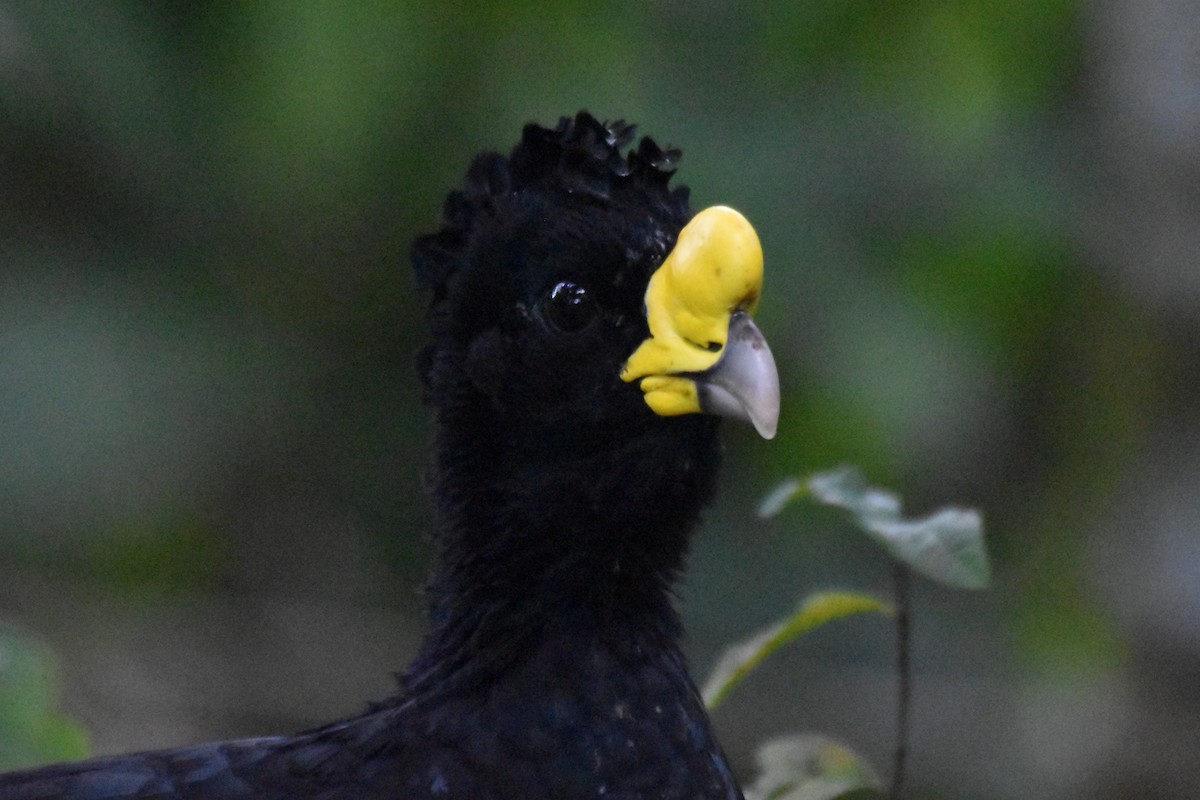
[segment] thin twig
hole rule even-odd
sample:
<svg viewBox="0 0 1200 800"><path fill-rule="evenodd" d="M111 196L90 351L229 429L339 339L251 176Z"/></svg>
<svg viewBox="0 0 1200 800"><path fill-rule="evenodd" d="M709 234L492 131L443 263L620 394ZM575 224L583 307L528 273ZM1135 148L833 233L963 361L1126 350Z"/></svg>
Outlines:
<svg viewBox="0 0 1200 800"><path fill-rule="evenodd" d="M911 685L909 645L910 641L910 576L907 567L897 561L894 566L894 583L897 639L897 720L896 743L893 764L892 783L888 794L889 800L900 800L904 782L908 748L908 734Z"/></svg>

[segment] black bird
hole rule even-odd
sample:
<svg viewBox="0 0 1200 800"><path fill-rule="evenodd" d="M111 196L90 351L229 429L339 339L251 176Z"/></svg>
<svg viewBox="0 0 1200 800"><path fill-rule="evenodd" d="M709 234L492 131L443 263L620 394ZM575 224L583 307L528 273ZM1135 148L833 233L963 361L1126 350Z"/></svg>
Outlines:
<svg viewBox="0 0 1200 800"><path fill-rule="evenodd" d="M741 798L679 650L680 622L671 597L692 531L714 492L719 458L717 415L749 420L768 439L774 432L779 396L774 361L750 317L761 286L762 255L755 232L738 213L723 207L691 213L686 189L667 187L680 154L644 138L633 148L634 127L578 114L549 129L529 124L511 155L484 154L474 159L463 189L448 195L441 229L414 242L413 257L418 282L430 293L430 339L418 363L436 425L431 474L437 556L429 591L431 630L395 697L356 717L290 737L256 738L58 765L0 776L1 800L133 798L390 798L566 800L573 798Z"/></svg>

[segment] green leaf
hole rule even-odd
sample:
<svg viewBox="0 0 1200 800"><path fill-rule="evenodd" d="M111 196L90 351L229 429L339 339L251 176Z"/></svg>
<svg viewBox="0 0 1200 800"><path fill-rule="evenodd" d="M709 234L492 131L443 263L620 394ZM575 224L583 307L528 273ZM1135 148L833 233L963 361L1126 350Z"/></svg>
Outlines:
<svg viewBox="0 0 1200 800"><path fill-rule="evenodd" d="M759 505L756 512L759 518L766 519L778 515L794 498L805 493L807 486L797 478L788 478L783 481L765 495Z"/></svg>
<svg viewBox="0 0 1200 800"><path fill-rule="evenodd" d="M983 525L981 515L973 509L943 508L921 519L906 520L901 517L901 503L896 495L881 489L869 487L860 473L852 467L844 467L836 470L811 476L807 487L819 502L847 509L854 514L857 524L897 559L935 581L958 588L977 589L986 587L990 580L990 569L983 540Z"/></svg>
<svg viewBox="0 0 1200 800"><path fill-rule="evenodd" d="M746 800L834 800L882 798L879 779L867 763L853 751L838 742L817 735L805 734L773 739L761 746L756 757L760 772L754 783L745 790Z"/></svg>
<svg viewBox="0 0 1200 800"><path fill-rule="evenodd" d="M715 708L736 685L768 656L780 647L801 635L839 618L869 612L892 614L892 608L875 598L865 595L842 592L817 593L807 598L792 615L758 632L746 640L728 648L715 666L703 690L704 701L710 709Z"/></svg>
<svg viewBox="0 0 1200 800"><path fill-rule="evenodd" d="M80 726L57 710L57 700L50 653L41 643L0 628L0 772L55 761L83 758L89 753L86 736Z"/></svg>

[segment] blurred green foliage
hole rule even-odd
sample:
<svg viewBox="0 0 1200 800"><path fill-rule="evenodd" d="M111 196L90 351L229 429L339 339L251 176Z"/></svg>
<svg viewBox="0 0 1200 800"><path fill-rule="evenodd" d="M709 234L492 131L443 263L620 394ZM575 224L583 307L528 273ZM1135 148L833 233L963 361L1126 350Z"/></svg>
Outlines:
<svg viewBox="0 0 1200 800"><path fill-rule="evenodd" d="M56 678L51 655L43 644L0 627L0 772L53 761L83 758L88 752L87 738L81 727L59 711Z"/></svg>

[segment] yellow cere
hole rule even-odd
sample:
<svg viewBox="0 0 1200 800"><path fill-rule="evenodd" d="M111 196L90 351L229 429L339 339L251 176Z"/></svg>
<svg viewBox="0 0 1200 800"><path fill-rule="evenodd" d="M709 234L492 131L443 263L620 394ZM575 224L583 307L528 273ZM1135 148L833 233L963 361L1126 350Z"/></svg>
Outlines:
<svg viewBox="0 0 1200 800"><path fill-rule="evenodd" d="M629 358L620 377L627 382L641 379L646 402L656 413L666 416L700 412L695 382L679 374L704 372L718 361L727 338L731 315L738 310L754 311L762 287L763 271L763 251L752 225L738 212L725 206L714 206L700 212L681 230L675 247L651 278L644 298L650 335Z"/></svg>

